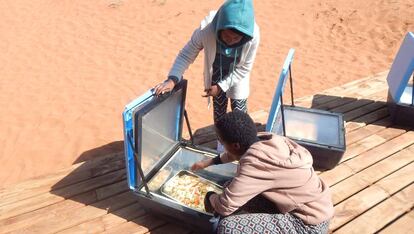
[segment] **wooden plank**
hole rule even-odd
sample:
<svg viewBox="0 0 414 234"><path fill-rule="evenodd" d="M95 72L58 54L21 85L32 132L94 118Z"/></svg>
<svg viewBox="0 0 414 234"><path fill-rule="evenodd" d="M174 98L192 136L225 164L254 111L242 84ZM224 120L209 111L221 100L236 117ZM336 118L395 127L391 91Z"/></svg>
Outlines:
<svg viewBox="0 0 414 234"><path fill-rule="evenodd" d="M128 221L142 216L146 214L146 213L140 204L135 203L128 206L118 210L109 213L99 217L95 219L89 220L85 222L67 229L57 232L61 234L69 234L76 233L80 234L83 233L88 234L97 233L101 233L108 229L113 228L124 223Z"/></svg>
<svg viewBox="0 0 414 234"><path fill-rule="evenodd" d="M414 184L412 184L404 189L368 211L345 225L335 232L339 234L356 233L373 233L378 231L382 228L387 224L391 222L395 219L409 210L414 206Z"/></svg>
<svg viewBox="0 0 414 234"><path fill-rule="evenodd" d="M167 222L161 218L157 216L151 215L146 215L141 217L140 217L126 223L124 223L115 227L102 232L104 234L120 234L118 233L127 234L142 234L161 226L166 224Z"/></svg>
<svg viewBox="0 0 414 234"><path fill-rule="evenodd" d="M398 188L398 187L395 186L395 182L396 183L407 185L414 182L414 163L412 163L392 174L377 182L376 185L380 187L384 190L390 194L392 194L396 192Z"/></svg>
<svg viewBox="0 0 414 234"><path fill-rule="evenodd" d="M317 107L325 104L342 98L343 97L335 95L321 94L317 94L315 98L312 101L311 106L308 106L308 108L317 108Z"/></svg>
<svg viewBox="0 0 414 234"><path fill-rule="evenodd" d="M353 97L342 97L330 102L320 105L313 107L313 108L325 110L330 110L334 112L340 113L344 113L352 110L358 107L356 104L362 105L361 106L369 104L373 102L372 100L360 99ZM347 107L349 108L344 108Z"/></svg>
<svg viewBox="0 0 414 234"><path fill-rule="evenodd" d="M249 113L250 117L254 120L254 122L262 124L266 124L268 116L268 112L263 110L258 110L260 111L256 111L252 113Z"/></svg>
<svg viewBox="0 0 414 234"><path fill-rule="evenodd" d="M12 186L7 188L0 189L0 207L9 204L45 193L54 189L58 189L73 184L114 171L124 168L125 166L123 155L117 153L108 155L92 160L76 164L66 169L40 177L34 178Z"/></svg>
<svg viewBox="0 0 414 234"><path fill-rule="evenodd" d="M385 107L384 107L364 115L352 120L352 122L354 122L361 123L363 127L364 126L368 124L370 124L378 120L388 117L389 115L388 109ZM346 126L347 131L349 131L349 132L356 129L357 128L351 129L351 125L350 127Z"/></svg>
<svg viewBox="0 0 414 234"><path fill-rule="evenodd" d="M398 152L384 160L379 162L368 168L362 171L331 187L333 195L332 197L334 204L336 204L344 200L374 183L390 174L407 165L414 162L413 152L414 150L414 144L411 147Z"/></svg>
<svg viewBox="0 0 414 234"><path fill-rule="evenodd" d="M127 184L125 180L121 181L123 185L122 187L117 184L112 184L72 197L69 199L49 205L40 206L19 215L3 219L0 220L0 233L13 230L21 229L23 228L39 222L47 222L48 219L53 218L52 214L65 212L69 210L75 210L89 204L95 203L99 201L110 197L117 194L128 191ZM52 196L53 198L57 196Z"/></svg>
<svg viewBox="0 0 414 234"><path fill-rule="evenodd" d="M349 145L363 139L380 131L390 126L391 126L392 123L389 116L388 118L381 119L377 121L363 127L350 132L346 132L346 141L347 145Z"/></svg>
<svg viewBox="0 0 414 234"><path fill-rule="evenodd" d="M58 213L54 213L53 216L46 221L40 222L35 223L22 229L10 232L11 233L54 233L58 231L66 229L75 225L78 225L87 221L99 217L108 213L119 209L132 204L136 202L136 197L132 194L133 193L129 191L113 196L106 199L81 208L74 210L66 210Z"/></svg>
<svg viewBox="0 0 414 234"><path fill-rule="evenodd" d="M367 188L359 192L351 197L340 203L335 206L335 215L334 219L330 222L330 230L335 230L339 228L353 219L387 198L392 194L396 193L401 189L413 183L413 179L414 163L412 163L384 178Z"/></svg>
<svg viewBox="0 0 414 234"><path fill-rule="evenodd" d="M355 109L344 114L344 120L346 121L350 121L367 114L377 110L385 107L385 103L381 102L374 102L364 106L361 106ZM354 103L357 104L359 103Z"/></svg>
<svg viewBox="0 0 414 234"><path fill-rule="evenodd" d="M344 164L339 164L339 165L334 168L334 169L322 172L319 176L321 177L324 182L330 186L332 186L341 181L347 178L351 175L356 173L348 166Z"/></svg>
<svg viewBox="0 0 414 234"><path fill-rule="evenodd" d="M404 215L390 225L388 226L384 229L379 232L382 234L390 234L403 233L410 234L414 233L414 210L411 210L410 212Z"/></svg>
<svg viewBox="0 0 414 234"><path fill-rule="evenodd" d="M385 97L384 98L382 93L386 93L386 90L382 90L379 94L377 93L371 96L369 96L364 98L360 98L352 102L347 103L347 104L335 107L332 108L331 111L341 113L346 113L348 112L355 111L359 108L373 103L386 104L385 102L386 98Z"/></svg>
<svg viewBox="0 0 414 234"><path fill-rule="evenodd" d="M310 96L304 97L298 98L300 99L295 99L295 106L298 106L306 108L311 108L314 106L322 105L337 99L341 98L341 96L336 95L332 92L333 93L326 92L326 90L319 93ZM343 87L333 87L338 90L343 91ZM340 93L342 92L338 92L336 94Z"/></svg>
<svg viewBox="0 0 414 234"><path fill-rule="evenodd" d="M349 133L367 125L382 119L389 117L388 109L385 107L375 111L362 116L350 121L347 121L345 124L346 132Z"/></svg>
<svg viewBox="0 0 414 234"><path fill-rule="evenodd" d="M349 166L354 171L358 172L371 165L409 146L414 143L414 132L410 131L390 140L383 144L375 148L365 152L354 158L343 163Z"/></svg>
<svg viewBox="0 0 414 234"><path fill-rule="evenodd" d="M8 218L0 220L0 233L6 233L20 229L22 229L35 223L42 222L47 222L48 219L53 217L53 214L63 212L66 210L75 210L81 208L86 205L75 200L69 200L64 201L47 206L41 207L39 209L31 210L26 213ZM87 196L83 197L86 199L94 200L92 192L89 192Z"/></svg>
<svg viewBox="0 0 414 234"><path fill-rule="evenodd" d="M341 97L353 92L354 90L361 89L366 89L376 87L384 86L385 82L385 78L387 73L383 72L385 73L380 73L376 75L353 81L343 85L335 87L325 90L320 93L313 96L302 98L295 102L296 105L304 107L310 107L313 105L320 105L334 99L326 97L335 97L333 96ZM377 82L380 85L376 85Z"/></svg>
<svg viewBox="0 0 414 234"><path fill-rule="evenodd" d="M387 140L376 134L375 134L365 138L360 141L355 143L348 146L347 145L346 151L343 156L341 160L341 162L343 162L355 157L360 154L370 149L374 148L374 147L383 143L387 141ZM389 129L384 129L387 130Z"/></svg>
<svg viewBox="0 0 414 234"><path fill-rule="evenodd" d="M121 192L123 192L129 190L128 184L126 180L124 179L122 180L105 186L100 188L97 188L95 191L97 199L97 200L101 200L112 196Z"/></svg>
<svg viewBox="0 0 414 234"><path fill-rule="evenodd" d="M386 142L407 132L403 129L387 128L363 139L362 140L348 146L341 161L341 162L346 161L357 156Z"/></svg>
<svg viewBox="0 0 414 234"><path fill-rule="evenodd" d="M335 206L335 216L331 221L329 229L332 231L337 229L346 223L358 216L365 211L388 197L388 193L376 185L373 185L369 187L356 194L350 198L339 204Z"/></svg>
<svg viewBox="0 0 414 234"><path fill-rule="evenodd" d="M349 121L351 122L347 121L349 122L345 122L345 127L346 133L349 133L356 130L366 126L369 124L367 123L361 122L357 122Z"/></svg>
<svg viewBox="0 0 414 234"><path fill-rule="evenodd" d="M312 107L319 109L330 110L334 112L343 113L348 112L361 106L367 105L376 101L386 101L387 88L381 83L371 89L367 90L355 90L351 93L340 93L344 97L340 97L332 101L319 105Z"/></svg>
<svg viewBox="0 0 414 234"><path fill-rule="evenodd" d="M108 185L124 180L126 176L125 170L121 170L109 173L102 176L96 177L89 180L85 181L56 190L51 193L46 193L33 197L2 206L0 209L0 220L8 218L34 210L56 203L62 201L67 198L70 198L76 195L84 193L94 189Z"/></svg>
<svg viewBox="0 0 414 234"><path fill-rule="evenodd" d="M32 198L24 200L15 204L8 204L2 207L0 207L0 220L6 219L12 217L41 208L47 206L63 201L65 198L60 196L52 195L54 194L45 193L47 194L42 194Z"/></svg>
<svg viewBox="0 0 414 234"><path fill-rule="evenodd" d="M124 181L126 177L126 173L125 169L120 169L122 170L115 171L98 177L92 178L86 181L83 181L79 183L69 186L56 190L50 191L54 194L61 196L65 198L69 198L77 194L98 188L104 186L119 182Z"/></svg>
<svg viewBox="0 0 414 234"><path fill-rule="evenodd" d="M372 86L367 89L358 89L354 90L354 92L350 94L348 94L348 96L353 97L358 97L358 99L362 100L366 99L378 101L386 101L388 92L388 87L384 85L385 81L378 82L374 84L370 84Z"/></svg>
<svg viewBox="0 0 414 234"><path fill-rule="evenodd" d="M325 181L331 186L345 179L371 165L409 146L414 143L414 132L408 132L368 151L362 153L358 156L340 164L331 170L325 171L320 174L321 178Z"/></svg>

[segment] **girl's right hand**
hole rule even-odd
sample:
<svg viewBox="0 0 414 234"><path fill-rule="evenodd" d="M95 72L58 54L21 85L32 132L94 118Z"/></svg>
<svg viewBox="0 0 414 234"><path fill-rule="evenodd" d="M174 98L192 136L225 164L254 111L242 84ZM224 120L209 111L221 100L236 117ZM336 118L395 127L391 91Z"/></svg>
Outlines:
<svg viewBox="0 0 414 234"><path fill-rule="evenodd" d="M169 79L165 81L164 82L159 84L154 87L154 91L157 96L158 96L167 92L168 92L172 91L175 85L173 81L170 79Z"/></svg>
<svg viewBox="0 0 414 234"><path fill-rule="evenodd" d="M195 163L191 166L191 170L194 171L200 170L205 168L211 165L211 164L210 160L201 160L203 161L199 161Z"/></svg>

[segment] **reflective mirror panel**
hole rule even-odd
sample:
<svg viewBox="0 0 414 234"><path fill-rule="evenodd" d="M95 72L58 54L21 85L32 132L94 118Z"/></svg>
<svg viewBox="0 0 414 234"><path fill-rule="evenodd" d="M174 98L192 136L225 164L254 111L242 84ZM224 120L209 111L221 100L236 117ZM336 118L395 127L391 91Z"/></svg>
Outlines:
<svg viewBox="0 0 414 234"><path fill-rule="evenodd" d="M179 139L182 102L182 94L183 90L178 90L165 100L158 104L142 117L142 127L141 125L142 136L139 140L139 147L141 147L141 153L142 167L145 175L149 172L161 158L167 154L177 144Z"/></svg>
<svg viewBox="0 0 414 234"><path fill-rule="evenodd" d="M410 105L414 105L414 99L413 88L412 84L410 84L405 88L400 100L400 103Z"/></svg>

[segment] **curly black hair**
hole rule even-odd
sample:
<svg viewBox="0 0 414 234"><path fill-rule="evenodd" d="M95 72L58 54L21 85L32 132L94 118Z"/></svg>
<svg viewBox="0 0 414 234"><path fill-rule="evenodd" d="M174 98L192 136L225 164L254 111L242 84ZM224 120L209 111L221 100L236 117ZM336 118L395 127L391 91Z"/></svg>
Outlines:
<svg viewBox="0 0 414 234"><path fill-rule="evenodd" d="M228 143L239 143L242 149L247 150L251 145L257 141L257 130L255 125L253 121L250 116L246 113L239 111L235 110L235 111L227 113L220 118L216 121L215 126L217 130L219 135L221 136L222 140Z"/></svg>

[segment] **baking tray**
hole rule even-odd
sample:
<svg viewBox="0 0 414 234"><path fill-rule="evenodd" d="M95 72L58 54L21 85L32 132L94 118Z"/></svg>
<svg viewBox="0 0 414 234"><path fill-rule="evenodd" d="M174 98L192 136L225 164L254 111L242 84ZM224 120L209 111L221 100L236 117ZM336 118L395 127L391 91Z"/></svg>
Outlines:
<svg viewBox="0 0 414 234"><path fill-rule="evenodd" d="M205 211L204 202L205 195L209 191L213 191L219 194L222 193L223 188L219 185L196 174L190 171L185 170L181 170L175 175L163 184L160 191L163 195L175 201L188 208L207 214L211 215L211 213ZM200 188L200 186L205 186L204 188ZM172 194L175 192L177 194Z"/></svg>

